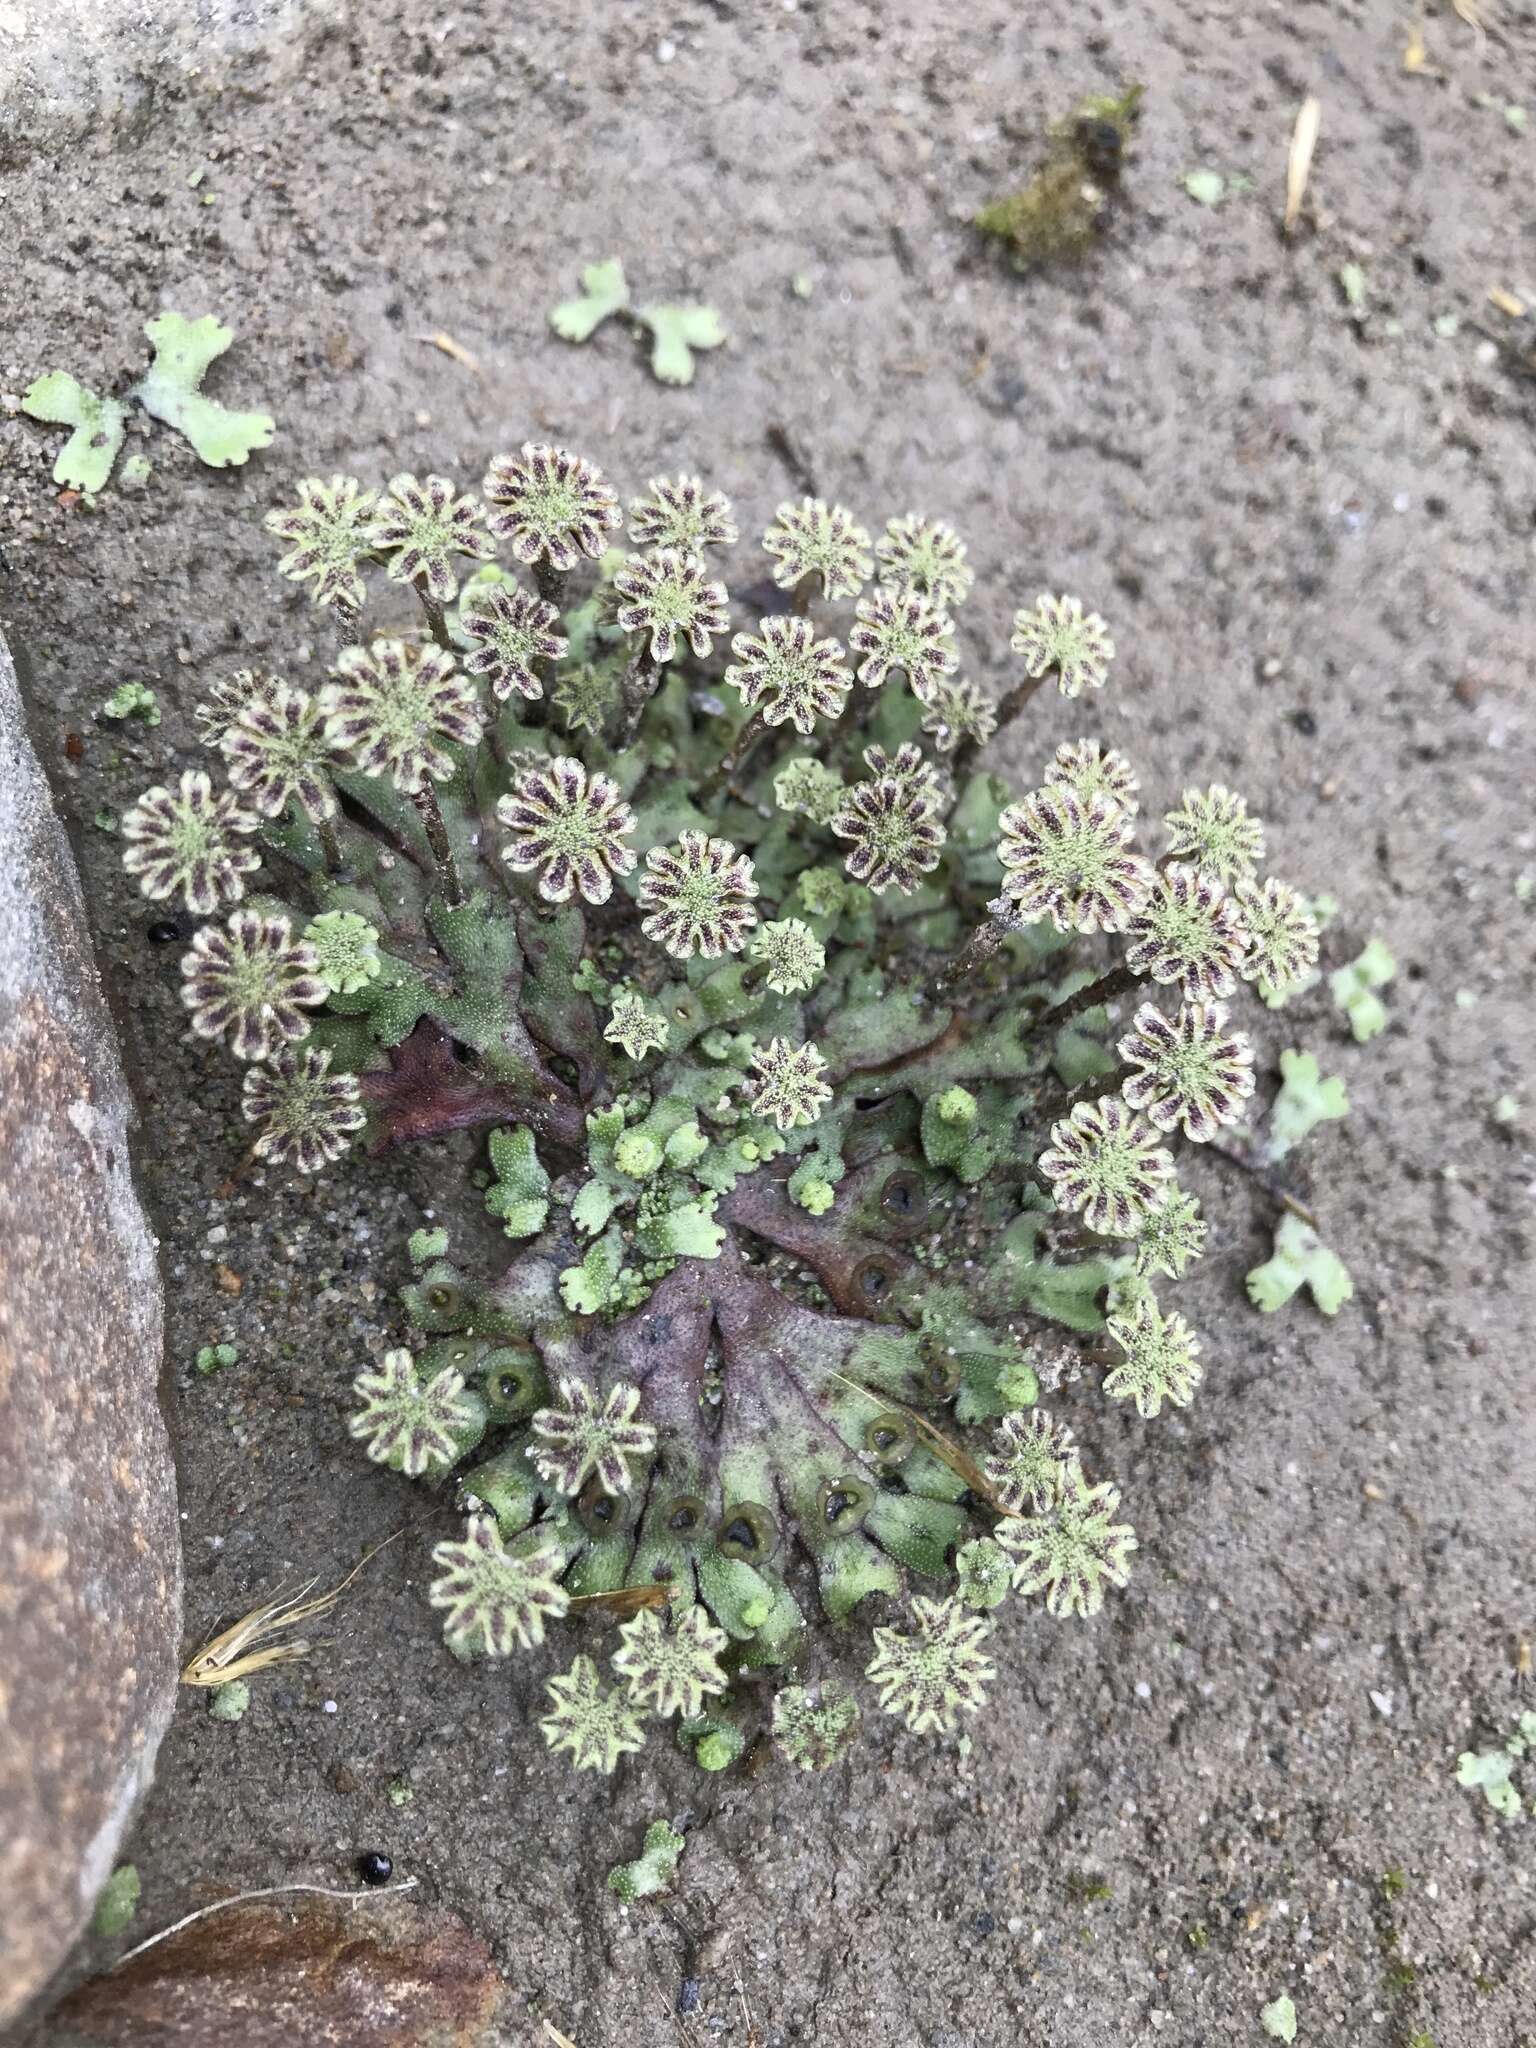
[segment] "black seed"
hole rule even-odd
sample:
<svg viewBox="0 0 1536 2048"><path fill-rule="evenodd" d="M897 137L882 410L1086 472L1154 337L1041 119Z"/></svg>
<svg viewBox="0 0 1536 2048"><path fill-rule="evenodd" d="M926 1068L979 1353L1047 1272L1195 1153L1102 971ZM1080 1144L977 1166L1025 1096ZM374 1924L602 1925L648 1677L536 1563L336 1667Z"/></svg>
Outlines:
<svg viewBox="0 0 1536 2048"><path fill-rule="evenodd" d="M393 1874L392 1858L380 1851L372 1850L359 1855L355 1864L358 1874L364 1884L372 1886L380 1886L389 1882Z"/></svg>
<svg viewBox="0 0 1536 2048"><path fill-rule="evenodd" d="M152 923L147 929L146 937L151 943L160 944L176 943L184 937L183 930L177 921L172 919L163 919Z"/></svg>
<svg viewBox="0 0 1536 2048"><path fill-rule="evenodd" d="M677 2002L677 2010L680 2015L688 2015L694 2012L700 2003L701 1995L701 1980L690 1978L683 1980L680 1986Z"/></svg>

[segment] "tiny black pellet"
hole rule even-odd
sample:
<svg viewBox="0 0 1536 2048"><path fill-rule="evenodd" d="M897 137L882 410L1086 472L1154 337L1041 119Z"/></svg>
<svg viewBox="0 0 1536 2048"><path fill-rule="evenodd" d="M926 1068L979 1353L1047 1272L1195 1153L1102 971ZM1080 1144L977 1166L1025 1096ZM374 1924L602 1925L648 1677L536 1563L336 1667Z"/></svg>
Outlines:
<svg viewBox="0 0 1536 2048"><path fill-rule="evenodd" d="M381 1851L367 1851L357 1857L356 1868L361 1879L366 1885L379 1886L388 1883L393 1873L392 1859Z"/></svg>

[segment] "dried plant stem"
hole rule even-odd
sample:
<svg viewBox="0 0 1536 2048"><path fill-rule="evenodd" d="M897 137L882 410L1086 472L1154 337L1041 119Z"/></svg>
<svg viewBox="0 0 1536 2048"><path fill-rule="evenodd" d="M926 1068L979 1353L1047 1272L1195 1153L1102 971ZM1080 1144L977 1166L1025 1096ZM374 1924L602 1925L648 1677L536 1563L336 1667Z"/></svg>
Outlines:
<svg viewBox="0 0 1536 2048"><path fill-rule="evenodd" d="M429 590L419 578L414 585L434 640L440 648L452 655L457 652L447 625L443 606Z"/></svg>
<svg viewBox="0 0 1536 2048"><path fill-rule="evenodd" d="M1059 1091L1053 1096L1036 1102L1030 1113L1032 1118L1041 1125L1052 1124L1069 1114L1079 1102L1096 1099L1107 1094L1118 1094L1122 1082L1129 1069L1117 1067L1104 1074L1092 1077L1072 1089Z"/></svg>
<svg viewBox="0 0 1536 2048"><path fill-rule="evenodd" d="M322 817L315 820L316 830L327 870L330 874L338 874L345 868L346 860L334 819Z"/></svg>
<svg viewBox="0 0 1536 2048"><path fill-rule="evenodd" d="M1048 1025L1056 1029L1084 1011L1109 1003L1139 985L1144 977L1122 963L1044 1011L1036 1021L1036 1028Z"/></svg>
<svg viewBox="0 0 1536 2048"><path fill-rule="evenodd" d="M632 744L647 705L659 685L661 669L652 651L649 639L640 642L620 681L621 705L621 721L618 745L621 751Z"/></svg>
<svg viewBox="0 0 1536 2048"><path fill-rule="evenodd" d="M195 1911L130 1948L111 1965L113 1971L121 1968L134 1958L204 1918L240 1905L267 1898L299 1894L315 1895L346 1900L355 1905L415 1889L420 1879L411 1877L389 1886L346 1890L312 1884L296 1883L257 1889L232 1895Z"/></svg>
<svg viewBox="0 0 1536 2048"><path fill-rule="evenodd" d="M1242 1171L1254 1180L1269 1197L1314 1230L1320 1229L1317 1217L1302 1202L1272 1180L1262 1167L1251 1160L1215 1142L1209 1142L1202 1149Z"/></svg>
<svg viewBox="0 0 1536 2048"><path fill-rule="evenodd" d="M758 742L770 728L762 709L754 709L741 727L728 750L701 784L697 801L702 802L712 799L737 771Z"/></svg>
<svg viewBox="0 0 1536 2048"><path fill-rule="evenodd" d="M562 602L567 580L566 573L554 568L547 558L541 556L533 565L535 582L540 597L558 612L562 609Z"/></svg>
<svg viewBox="0 0 1536 2048"><path fill-rule="evenodd" d="M420 789L413 794L413 800L421 818L444 894L450 904L456 906L464 901L463 890L453 858L448 832L434 789L429 781L425 781Z"/></svg>
<svg viewBox="0 0 1536 2048"><path fill-rule="evenodd" d="M1008 928L1002 920L993 916L975 930L960 951L929 984L926 993L932 1003L943 1003L981 972L996 955L1009 935Z"/></svg>
<svg viewBox="0 0 1536 2048"><path fill-rule="evenodd" d="M1005 693L997 705L997 721L993 737L998 738L1022 712L1054 671L1047 669L1040 677L1027 678ZM981 748L981 741L969 736L956 748L952 759L954 772L957 777L969 768Z"/></svg>

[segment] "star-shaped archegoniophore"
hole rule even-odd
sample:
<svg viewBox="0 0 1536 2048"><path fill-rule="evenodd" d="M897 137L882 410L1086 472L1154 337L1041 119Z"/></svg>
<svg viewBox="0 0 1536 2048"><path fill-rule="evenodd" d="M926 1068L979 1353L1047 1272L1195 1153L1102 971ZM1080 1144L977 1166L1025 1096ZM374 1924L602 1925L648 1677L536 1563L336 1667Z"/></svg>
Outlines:
<svg viewBox="0 0 1536 2048"><path fill-rule="evenodd" d="M1185 865L1159 870L1149 894L1124 927L1128 944L1124 963L1133 972L1162 984L1180 983L1187 998L1209 1002L1230 996L1249 947L1249 932L1237 907L1213 876Z"/></svg>
<svg viewBox="0 0 1536 2048"><path fill-rule="evenodd" d="M505 701L514 691L530 701L543 696L543 685L535 666L541 661L558 661L566 652L570 642L556 630L561 621L555 606L511 583L473 584L460 601L457 618L460 632L471 646L463 661L467 673L484 678L498 701Z"/></svg>
<svg viewBox="0 0 1536 2048"><path fill-rule="evenodd" d="M192 1030L202 1038L225 1038L237 1058L264 1062L285 1044L298 1043L312 1028L304 1008L324 1003L330 992L319 973L314 948L293 939L287 917L263 917L253 910L236 911L224 927L204 926L193 935L190 950L181 958L182 998L191 1015Z"/></svg>
<svg viewBox="0 0 1536 2048"><path fill-rule="evenodd" d="M1207 1231L1196 1197L1176 1186L1162 1207L1147 1214L1134 1237L1137 1274L1159 1274L1176 1280L1203 1252Z"/></svg>
<svg viewBox="0 0 1536 2048"><path fill-rule="evenodd" d="M849 786L829 828L851 844L845 859L847 872L877 895L892 886L909 895L918 887L922 876L937 867L945 839L945 829L937 815L936 785L913 774L889 773Z"/></svg>
<svg viewBox="0 0 1536 2048"><path fill-rule="evenodd" d="M126 844L122 863L147 898L161 901L179 890L188 911L209 916L223 903L239 902L245 894L244 876L260 866L261 853L245 839L257 830L260 821L254 813L242 808L237 796L225 790L215 793L210 777L201 770L185 770L175 791L160 784L144 792L122 817L120 829Z"/></svg>
<svg viewBox="0 0 1536 2048"><path fill-rule="evenodd" d="M327 484L320 478L308 478L299 482L297 506L270 510L262 521L267 531L291 545L278 564L278 573L291 580L313 583L313 602L354 614L362 608L367 594L360 566L373 555L372 523L377 494L362 491L356 479L337 475Z"/></svg>
<svg viewBox="0 0 1536 2048"><path fill-rule="evenodd" d="M882 580L894 586L916 589L945 611L964 600L973 585L974 573L966 562L966 546L952 527L941 521L931 521L911 512L891 519L876 546Z"/></svg>
<svg viewBox="0 0 1536 2048"><path fill-rule="evenodd" d="M613 1668L625 1680L632 1702L664 1716L676 1712L689 1719L701 1713L706 1696L726 1691L729 1681L718 1660L729 1642L725 1632L712 1624L703 1605L693 1604L675 1621L652 1609L644 1609L620 1627L621 1646L611 1659Z"/></svg>
<svg viewBox="0 0 1536 2048"><path fill-rule="evenodd" d="M813 1686L784 1686L774 1695L771 1732L774 1744L789 1763L808 1771L826 1770L846 1752L860 1721L859 1703L850 1689L836 1678L826 1678Z"/></svg>
<svg viewBox="0 0 1536 2048"><path fill-rule="evenodd" d="M939 753L948 754L964 743L980 747L991 738L997 727L997 713L993 702L972 681L946 676L922 694L921 730L932 738Z"/></svg>
<svg viewBox="0 0 1536 2048"><path fill-rule="evenodd" d="M956 1595L965 1607L974 1612L986 1612L1000 1605L1011 1589L1012 1564L1006 1553L990 1537L980 1536L960 1545L955 1553Z"/></svg>
<svg viewBox="0 0 1536 2048"><path fill-rule="evenodd" d="M1148 1212L1162 1205L1173 1182L1173 1161L1150 1127L1118 1098L1105 1096L1094 1102L1081 1102L1051 1128L1049 1145L1037 1162L1050 1184L1053 1198L1061 1211L1081 1213L1088 1228L1101 1235L1130 1237Z"/></svg>
<svg viewBox="0 0 1536 2048"><path fill-rule="evenodd" d="M622 526L622 516L614 493L597 467L567 450L530 442L523 444L520 459L505 455L492 458L482 488L494 508L487 521L493 538L507 545L516 559L531 564L546 558L555 571L563 573L575 567L582 556L598 559L606 545L605 534Z"/></svg>
<svg viewBox="0 0 1536 2048"><path fill-rule="evenodd" d="M363 1442L369 1458L413 1477L447 1469L460 1453L462 1437L481 1419L481 1412L466 1394L462 1373L448 1366L426 1380L420 1379L410 1350L399 1348L387 1352L378 1367L360 1372L352 1386L362 1406L348 1420L349 1433Z"/></svg>
<svg viewBox="0 0 1536 2048"><path fill-rule="evenodd" d="M814 1044L795 1045L785 1038L774 1038L767 1046L754 1049L751 1062L756 1079L752 1102L753 1114L771 1119L782 1132L815 1122L832 1097L832 1089L822 1078L827 1064Z"/></svg>
<svg viewBox="0 0 1536 2048"><path fill-rule="evenodd" d="M857 672L860 681L870 688L881 687L894 671L905 673L913 692L921 700L958 666L958 658L950 643L953 627L946 613L933 601L912 588L900 589L882 586L856 603L857 622L849 634L849 651L862 656Z"/></svg>
<svg viewBox="0 0 1536 2048"><path fill-rule="evenodd" d="M231 782L265 817L278 818L293 801L311 821L331 818L338 807L331 775L340 762L340 751L330 734L327 715L309 693L278 682L269 692L251 697L225 727L219 742Z"/></svg>
<svg viewBox="0 0 1536 2048"><path fill-rule="evenodd" d="M548 1747L554 1752L567 1751L575 1768L611 1773L622 1755L639 1750L645 1742L643 1722L626 1687L604 1685L594 1659L578 1654L567 1671L545 1680L550 1709L539 1725Z"/></svg>
<svg viewBox="0 0 1536 2048"><path fill-rule="evenodd" d="M1104 1391L1112 1399L1133 1399L1140 1415L1146 1419L1156 1418L1165 1399L1180 1408L1189 1404L1203 1373L1199 1361L1200 1342L1179 1313L1163 1316L1149 1290L1142 1293L1129 1317L1111 1317L1106 1325L1109 1336L1124 1354L1105 1377Z"/></svg>
<svg viewBox="0 0 1536 2048"><path fill-rule="evenodd" d="M329 911L312 919L303 932L303 940L314 949L319 975L329 989L338 994L353 994L364 988L382 972L379 931L362 915L348 911Z"/></svg>
<svg viewBox="0 0 1536 2048"><path fill-rule="evenodd" d="M1138 811L1139 782L1128 759L1121 752L1090 737L1060 745L1043 778L1047 786L1066 785L1086 807L1096 795L1104 795L1132 818Z"/></svg>
<svg viewBox="0 0 1536 2048"><path fill-rule="evenodd" d="M585 730L599 737L620 702L619 678L609 669L593 663L567 663L554 684L550 697L567 730L575 733Z"/></svg>
<svg viewBox="0 0 1536 2048"><path fill-rule="evenodd" d="M725 584L710 578L701 556L674 549L662 549L652 556L630 556L614 576L614 588L623 600L615 612L616 623L627 633L647 635L651 658L659 665L673 661L678 636L686 640L694 655L703 660L711 651L712 637L728 630L729 602Z"/></svg>
<svg viewBox="0 0 1536 2048"><path fill-rule="evenodd" d="M770 727L789 722L800 734L811 734L819 717L832 721L841 716L852 681L840 644L832 638L818 640L809 620L795 616L773 615L763 618L756 634L736 634L731 642L735 663L726 669L724 680L738 689L745 705L758 711Z"/></svg>
<svg viewBox="0 0 1536 2048"><path fill-rule="evenodd" d="M242 669L225 678L220 678L207 685L207 696L193 707L192 720L199 742L212 749L221 748L225 733L248 704L272 695L283 686L283 679L248 669Z"/></svg>
<svg viewBox="0 0 1536 2048"><path fill-rule="evenodd" d="M902 742L893 756L877 743L863 748L863 760L874 779L890 778L907 786L922 789L933 803L937 804L944 786L938 769L925 758L920 748L912 742Z"/></svg>
<svg viewBox="0 0 1536 2048"><path fill-rule="evenodd" d="M492 1515L474 1515L468 1520L464 1540L438 1543L431 1554L444 1573L428 1587L429 1603L445 1610L444 1637L450 1648L461 1654L480 1652L497 1657L508 1656L514 1647L536 1648L544 1639L546 1620L560 1620L569 1611L569 1597L558 1579L563 1560L558 1545L526 1533L512 1548L504 1544Z"/></svg>
<svg viewBox="0 0 1536 2048"><path fill-rule="evenodd" d="M1066 1424L1056 1422L1042 1409L1006 1414L998 1424L983 1470L996 1504L1014 1515L1029 1509L1042 1512L1055 1497L1070 1470L1077 1470L1080 1456L1071 1430Z"/></svg>
<svg viewBox="0 0 1536 2048"><path fill-rule="evenodd" d="M1251 879L1264 855L1265 839L1262 823L1250 815L1243 798L1218 783L1203 790L1184 790L1180 807L1165 815L1164 824L1169 834L1168 859L1187 864L1213 875L1226 886Z"/></svg>
<svg viewBox="0 0 1536 2048"><path fill-rule="evenodd" d="M1119 1042L1120 1057L1134 1069L1121 1086L1124 1099L1161 1131L1170 1132L1182 1125L1185 1135L1194 1142L1208 1142L1243 1115L1243 1105L1254 1089L1253 1052L1245 1034L1227 1029L1227 1014L1223 1004L1185 1003L1171 1021L1151 1002L1139 1007L1130 1030Z"/></svg>
<svg viewBox="0 0 1536 2048"><path fill-rule="evenodd" d="M804 994L813 987L825 967L825 949L810 927L792 918L766 923L757 930L750 944L750 954L754 963L763 969L767 986L780 995Z"/></svg>
<svg viewBox="0 0 1536 2048"><path fill-rule="evenodd" d="M395 639L376 639L369 649L348 646L337 658L333 679L322 691L320 700L329 739L360 774L390 778L401 793L415 796L431 782L452 777L457 763L446 750L450 743L472 748L481 737L485 716L474 689L446 650L435 647L419 649Z"/></svg>
<svg viewBox="0 0 1536 2048"><path fill-rule="evenodd" d="M1285 990L1316 966L1320 945L1319 926L1299 894L1287 884L1271 876L1261 883L1239 883L1236 893L1237 910L1249 942L1238 969L1243 978L1276 991Z"/></svg>
<svg viewBox="0 0 1536 2048"><path fill-rule="evenodd" d="M513 835L502 855L514 872L538 871L538 893L548 901L565 902L577 890L590 904L609 901L614 878L632 872L638 856L623 840L634 831L634 813L611 778L593 770L590 776L580 759L563 755L523 774L513 792L498 799L497 816Z"/></svg>
<svg viewBox="0 0 1536 2048"><path fill-rule="evenodd" d="M807 757L795 757L784 764L774 777L774 798L779 809L808 817L816 824L827 826L845 801L846 786L839 775L817 760Z"/></svg>
<svg viewBox="0 0 1536 2048"><path fill-rule="evenodd" d="M651 1009L637 992L627 991L615 996L610 1017L604 1029L604 1040L619 1046L631 1060L640 1061L651 1052L661 1050L667 1045L670 1035L668 1022L660 1012Z"/></svg>
<svg viewBox="0 0 1536 2048"><path fill-rule="evenodd" d="M762 546L775 560L772 579L781 588L790 589L811 574L820 577L823 595L827 600L855 597L874 571L869 536L846 508L807 497L797 505L790 501L781 504L763 537Z"/></svg>
<svg viewBox="0 0 1536 2048"><path fill-rule="evenodd" d="M1090 1484L1080 1472L1070 1476L1052 1504L1042 1514L1001 1524L996 1539L1015 1556L1014 1587L1020 1594L1045 1593L1048 1613L1059 1619L1075 1614L1088 1619L1102 1609L1105 1586L1123 1588L1129 1579L1129 1555L1138 1547L1132 1526L1114 1521L1122 1503L1118 1489L1110 1483Z"/></svg>
<svg viewBox="0 0 1536 2048"><path fill-rule="evenodd" d="M1003 892L1016 906L1019 917L1028 923L1048 917L1059 931L1122 932L1153 886L1154 869L1130 848L1133 818L1108 796L1097 792L1085 800L1063 784L1039 789L1001 814L998 856L1004 871Z"/></svg>
<svg viewBox="0 0 1536 2048"><path fill-rule="evenodd" d="M638 549L674 548L696 553L706 547L734 545L739 536L729 502L721 492L708 490L698 476L680 475L674 478L660 477L648 481L649 497L631 502L629 515L631 540Z"/></svg>
<svg viewBox="0 0 1536 2048"><path fill-rule="evenodd" d="M1077 597L1042 594L1033 608L1017 612L1010 645L1024 660L1026 675L1034 679L1056 670L1062 696L1077 697L1087 687L1103 687L1115 649L1104 620L1096 613L1085 613Z"/></svg>
<svg viewBox="0 0 1536 2048"><path fill-rule="evenodd" d="M452 557L460 555L484 562L494 556L494 543L483 527L484 508L476 498L456 494L456 487L446 478L402 473L391 478L375 512L370 533L374 550L387 558L387 575L402 584L420 582L440 605L451 601L459 588Z"/></svg>
<svg viewBox="0 0 1536 2048"><path fill-rule="evenodd" d="M675 845L650 849L638 896L644 934L681 960L697 953L710 960L741 949L758 918L753 903L759 892L750 858L739 853L732 842L697 832L684 832Z"/></svg>
<svg viewBox="0 0 1536 2048"><path fill-rule="evenodd" d="M878 1627L873 1630L876 1653L865 1674L878 1691L882 1709L903 1718L912 1732L953 1732L959 1712L975 1712L984 1704L988 1685L996 1675L994 1664L983 1648L993 1625L954 1598L939 1601L916 1595L912 1601L913 1628Z"/></svg>
<svg viewBox="0 0 1536 2048"><path fill-rule="evenodd" d="M601 1408L589 1383L573 1378L563 1378L558 1385L558 1401L534 1413L531 1426L538 1441L531 1450L532 1461L542 1477L564 1495L575 1496L592 1477L610 1497L629 1492L632 1482L631 1462L648 1458L656 1446L655 1427L637 1418L641 1397L639 1389L620 1381L610 1387Z"/></svg>
<svg viewBox="0 0 1536 2048"><path fill-rule="evenodd" d="M331 1052L305 1046L295 1054L277 1053L271 1065L255 1065L245 1073L242 1104L245 1121L262 1126L251 1147L257 1157L276 1163L291 1163L304 1173L312 1173L339 1157L366 1120L355 1075L330 1073Z"/></svg>

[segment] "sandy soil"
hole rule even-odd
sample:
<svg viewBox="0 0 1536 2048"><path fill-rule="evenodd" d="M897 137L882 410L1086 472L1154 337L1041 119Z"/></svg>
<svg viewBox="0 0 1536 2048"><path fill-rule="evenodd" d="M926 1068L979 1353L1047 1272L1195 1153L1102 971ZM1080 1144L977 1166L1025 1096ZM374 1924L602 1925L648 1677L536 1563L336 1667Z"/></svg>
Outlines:
<svg viewBox="0 0 1536 2048"><path fill-rule="evenodd" d="M1457 1751L1513 1724L1532 1613L1531 915L1516 878L1534 872L1531 601L1536 571L1536 387L1490 357L1490 285L1536 297L1531 151L1502 108L1536 94L1536 11L1502 0L1486 42L1437 4L1427 22L1429 70L1405 74L1406 8L1226 4L703 4L525 9L387 0L313 10L274 46L173 37L121 121L30 111L10 134L2 390L58 365L108 385L141 362L140 323L164 306L220 313L241 332L214 388L279 415L279 439L245 471L214 475L157 433L150 484L66 509L48 479L56 436L0 414L0 613L33 655L38 740L72 824L144 1114L138 1163L164 1242L192 1631L294 1575L339 1578L365 1544L412 1524L349 1591L330 1648L261 1686L243 1723L220 1726L188 1692L134 1840L147 1932L225 1885L350 1881L355 1854L376 1846L493 1941L510 1983L505 2040L538 2042L546 2016L583 2048L724 2041L944 2048L1262 2041L1259 2007L1289 1991L1303 2042L1493 2048L1536 2040L1536 1820L1502 1824L1452 1777ZM1111 615L1124 656L1093 723L1136 756L1153 800L1215 776L1251 793L1284 873L1341 899L1334 962L1379 931L1401 961L1388 1034L1356 1050L1324 990L1263 1028L1267 1056L1302 1043L1346 1076L1356 1106L1296 1166L1359 1290L1332 1324L1303 1303L1261 1320L1241 1292L1271 1213L1246 1187L1200 1176L1219 1239L1182 1301L1207 1334L1208 1382L1188 1414L1140 1426L1085 1403L1084 1425L1123 1484L1144 1545L1133 1589L1088 1628L1005 1609L999 1702L964 1758L881 1724L829 1778L703 1776L658 1745L610 1786L574 1781L529 1727L549 1658L465 1673L443 1653L421 1586L442 1512L363 1464L344 1432L350 1374L394 1332L405 1232L462 1184L451 1156L357 1164L316 1187L221 1185L239 1153L232 1074L183 1037L175 960L93 821L194 751L186 713L205 675L258 658L304 673L313 619L274 577L258 514L302 474L432 467L470 480L489 451L543 433L585 449L628 490L665 466L698 465L757 528L799 482L769 439L782 426L817 482L874 522L912 505L955 520L980 574L963 626L972 672L1000 681L1010 609L1040 588L1072 587ZM1078 93L1135 77L1148 89L1123 212L1105 250L1083 270L1021 282L965 226ZM646 295L708 297L734 336L686 392L660 389L617 327L575 351L543 321L584 262L613 252ZM619 1910L601 1881L651 1817L692 1815L680 1894L667 1911ZM1322 220L1286 245L1277 230L1288 131L1307 90L1325 109L1312 192ZM124 678L151 680L167 710L158 732L96 722L93 709ZM1083 719L1053 700L1009 754L1022 780ZM1179 184L1198 165L1253 180L1210 211ZM203 1379L194 1352L225 1337L240 1363ZM440 329L475 353L478 376L419 338ZM1364 270L1367 314L1352 319L1337 272Z"/></svg>

